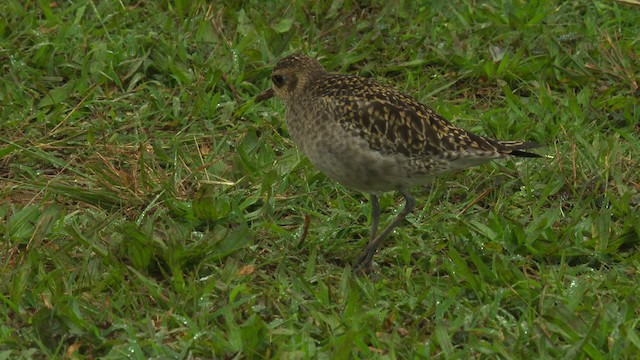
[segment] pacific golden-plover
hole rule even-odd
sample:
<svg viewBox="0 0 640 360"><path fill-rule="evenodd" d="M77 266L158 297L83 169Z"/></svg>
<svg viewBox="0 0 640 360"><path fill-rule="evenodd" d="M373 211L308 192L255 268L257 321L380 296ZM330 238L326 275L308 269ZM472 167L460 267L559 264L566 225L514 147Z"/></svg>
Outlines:
<svg viewBox="0 0 640 360"><path fill-rule="evenodd" d="M274 96L284 101L286 109L285 122L293 141L319 170L343 185L370 194L371 208L371 220L370 241L355 263L356 268L369 270L376 250L384 240L414 208L416 201L409 191L411 187L428 183L435 176L449 171L463 169L496 159L510 157L539 157L539 155L521 150L540 146L536 143L521 141L500 141L474 134L457 127L415 99L392 88L362 77L329 73L315 58L294 54L279 61L272 72L272 88L257 96L256 101L263 101ZM397 190L407 201L402 211L378 234L380 207L377 193Z"/></svg>

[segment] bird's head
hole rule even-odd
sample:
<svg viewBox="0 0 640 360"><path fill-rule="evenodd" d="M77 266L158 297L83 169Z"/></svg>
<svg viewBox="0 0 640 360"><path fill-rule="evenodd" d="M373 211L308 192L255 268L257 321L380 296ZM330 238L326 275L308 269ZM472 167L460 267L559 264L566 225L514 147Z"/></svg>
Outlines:
<svg viewBox="0 0 640 360"><path fill-rule="evenodd" d="M257 96L256 100L260 102L268 99L274 96L279 98L286 102L298 97L304 92L306 87L316 79L328 73L316 59L302 55L293 55L284 58L277 63L272 73L271 79L272 83L272 87L268 90Z"/></svg>

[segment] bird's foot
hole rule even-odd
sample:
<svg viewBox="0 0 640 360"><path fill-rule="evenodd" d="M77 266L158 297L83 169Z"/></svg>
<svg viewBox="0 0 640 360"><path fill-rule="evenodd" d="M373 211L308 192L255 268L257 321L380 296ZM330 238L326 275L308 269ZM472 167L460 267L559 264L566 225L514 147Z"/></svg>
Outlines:
<svg viewBox="0 0 640 360"><path fill-rule="evenodd" d="M365 249L358 257L354 265L354 270L366 274L373 272L374 268L372 259L375 252L370 252Z"/></svg>

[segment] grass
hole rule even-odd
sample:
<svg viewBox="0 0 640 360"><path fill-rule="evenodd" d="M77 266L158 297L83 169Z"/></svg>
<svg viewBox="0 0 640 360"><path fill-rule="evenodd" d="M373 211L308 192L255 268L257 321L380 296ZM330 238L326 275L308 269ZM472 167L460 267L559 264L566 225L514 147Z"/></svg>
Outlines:
<svg viewBox="0 0 640 360"><path fill-rule="evenodd" d="M491 0L456 4L370 1L270 2L251 1L61 2L7 0L0 5L0 68L0 333L0 358L496 358L515 359L570 358L585 359L634 358L640 349L640 256L640 111L639 8L630 1L603 0L562 2ZM270 67L283 55L299 51L318 57L328 69L377 78L413 95L465 129L504 139L525 139L544 143L546 159L499 162L443 177L430 188L415 190L420 206L377 254L378 271L372 278L359 276L349 269L368 237L369 205L365 195L343 188L316 171L291 143L283 123L284 107L277 101L255 104L253 97L269 86ZM386 222L402 203L398 195L384 194L382 204ZM306 218L310 223L307 237L301 237Z"/></svg>

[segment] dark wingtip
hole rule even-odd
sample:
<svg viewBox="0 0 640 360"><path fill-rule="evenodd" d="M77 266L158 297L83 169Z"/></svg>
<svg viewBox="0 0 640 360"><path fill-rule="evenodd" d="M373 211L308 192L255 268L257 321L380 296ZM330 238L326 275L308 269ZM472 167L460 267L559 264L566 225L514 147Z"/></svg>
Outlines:
<svg viewBox="0 0 640 360"><path fill-rule="evenodd" d="M509 155L520 157L538 158L544 156L534 153L528 152L522 150L541 147L543 145L533 142L506 141L500 141L499 143L503 146L510 150Z"/></svg>
<svg viewBox="0 0 640 360"><path fill-rule="evenodd" d="M542 156L538 154L524 151L518 150L514 150L512 151L511 151L510 155L518 157L541 158Z"/></svg>

